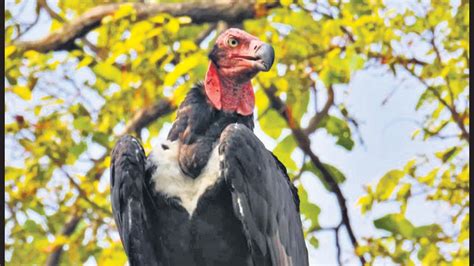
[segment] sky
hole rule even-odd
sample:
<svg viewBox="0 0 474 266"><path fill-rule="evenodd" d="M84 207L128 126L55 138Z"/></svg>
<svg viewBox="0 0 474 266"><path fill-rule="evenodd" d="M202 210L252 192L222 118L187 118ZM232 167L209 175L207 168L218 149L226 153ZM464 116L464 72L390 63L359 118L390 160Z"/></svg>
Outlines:
<svg viewBox="0 0 474 266"><path fill-rule="evenodd" d="M448 140L439 141L433 140L428 141L412 140L410 136L418 127L418 123L423 121L425 111L415 112L415 106L424 87L417 81L402 74L396 78L385 69L380 67L361 70L354 74L349 84L336 89L335 102L344 102L349 112L360 124L360 131L364 144L357 142L352 151L347 151L335 144L336 140L321 129L311 136L312 148L322 161L334 165L346 175L346 182L340 185L346 198L353 229L358 239L366 236L383 235L383 231L377 231L374 227L372 221L388 213L398 211L398 204L377 206L366 215L361 215L360 209L356 204L357 200L365 194L364 185L373 184L389 170L403 167L405 163L419 154L430 154L454 144ZM321 209L319 220L323 228L337 225L340 220L340 213L335 196L326 191L319 180L305 173L300 180L308 192L310 201L316 203ZM415 197L407 210L407 216L416 226L430 223L441 219L446 210L437 205ZM337 265L334 235L333 231L323 231L317 234L320 245L317 250L308 245L311 265ZM353 249L346 233L343 229L340 235L342 249L342 261L347 265L360 265L352 253ZM36 39L47 35L50 22L43 13L37 26L26 35L24 39ZM257 128L256 133L268 148L273 148L276 144ZM32 14L33 10L28 6L25 12ZM382 104L389 94L391 98L384 104ZM294 158L301 158L301 154L295 153ZM6 2L7 7L14 1L10 0ZM24 17L25 22L34 20ZM91 260L87 263L93 265L95 261ZM352 136L356 140L358 136Z"/></svg>

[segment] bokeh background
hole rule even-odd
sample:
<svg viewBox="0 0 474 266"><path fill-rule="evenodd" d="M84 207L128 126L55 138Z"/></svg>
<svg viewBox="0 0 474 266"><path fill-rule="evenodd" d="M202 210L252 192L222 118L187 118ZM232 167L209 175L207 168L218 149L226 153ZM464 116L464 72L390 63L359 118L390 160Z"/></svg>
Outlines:
<svg viewBox="0 0 474 266"><path fill-rule="evenodd" d="M122 265L127 262L111 214L109 182L110 151L120 135L131 134L140 137L147 152L168 133L177 106L194 83L203 79L208 63L207 54L216 36L228 27L242 28L274 46L277 61L270 72L260 74L252 81L256 92L256 133L287 167L292 180L299 188L301 208L311 265L382 265L468 265L469 243L469 0L400 1L392 0L345 0L264 2L222 0L215 2L81 0L6 0L5 5L5 165L5 252L7 265L34 264L61 265Z"/></svg>

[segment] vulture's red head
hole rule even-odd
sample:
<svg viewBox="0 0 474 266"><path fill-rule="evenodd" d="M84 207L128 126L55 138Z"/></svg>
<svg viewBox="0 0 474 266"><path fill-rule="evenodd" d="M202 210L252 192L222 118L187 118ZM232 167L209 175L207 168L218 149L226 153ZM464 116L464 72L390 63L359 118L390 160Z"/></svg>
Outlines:
<svg viewBox="0 0 474 266"><path fill-rule="evenodd" d="M208 98L214 107L220 110L231 112L236 112L242 115L252 115L254 106L254 95L250 80L260 71L268 71L272 66L274 59L274 51L272 47L253 36L242 30L231 28L222 33L217 39L215 44L209 55L211 61L206 75L205 90Z"/></svg>

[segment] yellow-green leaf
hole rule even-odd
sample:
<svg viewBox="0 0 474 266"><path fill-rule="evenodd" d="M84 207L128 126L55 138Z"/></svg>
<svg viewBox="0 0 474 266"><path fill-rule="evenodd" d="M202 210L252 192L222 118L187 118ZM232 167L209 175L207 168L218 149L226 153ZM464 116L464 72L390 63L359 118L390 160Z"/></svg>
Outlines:
<svg viewBox="0 0 474 266"><path fill-rule="evenodd" d="M380 179L380 180L377 185L375 193L376 198L379 200L387 200L391 195L394 189L397 185L400 179L405 175L404 171L398 170L392 170L388 172Z"/></svg>
<svg viewBox="0 0 474 266"><path fill-rule="evenodd" d="M93 67L93 71L98 75L108 80L113 81L116 83L120 84L122 78L122 74L120 70L116 67L112 65L105 63L99 63Z"/></svg>
<svg viewBox="0 0 474 266"><path fill-rule="evenodd" d="M19 96L20 97L25 100L30 100L31 98L31 91L28 87L24 86L15 86L14 88L13 86L12 92Z"/></svg>

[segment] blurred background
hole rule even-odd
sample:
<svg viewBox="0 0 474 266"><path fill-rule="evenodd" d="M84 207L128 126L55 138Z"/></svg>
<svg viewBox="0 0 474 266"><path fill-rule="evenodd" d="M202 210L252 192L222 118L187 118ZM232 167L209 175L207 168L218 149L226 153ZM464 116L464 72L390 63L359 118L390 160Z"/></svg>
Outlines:
<svg viewBox="0 0 474 266"><path fill-rule="evenodd" d="M277 60L269 73L261 73L253 80L256 96L256 134L286 166L293 181L299 189L302 216L311 265L468 265L469 243L469 0L416 1L346 0L264 2L222 0L213 2L70 0L6 0L5 5L5 201L5 252L7 265L34 264L59 265L124 265L126 260L111 213L109 182L110 152L117 139L125 133L140 137L147 152L167 135L177 107L193 84L203 79L208 65L207 54L218 34L229 27L239 27L274 46ZM301 132L311 145L306 146L293 137L293 132Z"/></svg>

